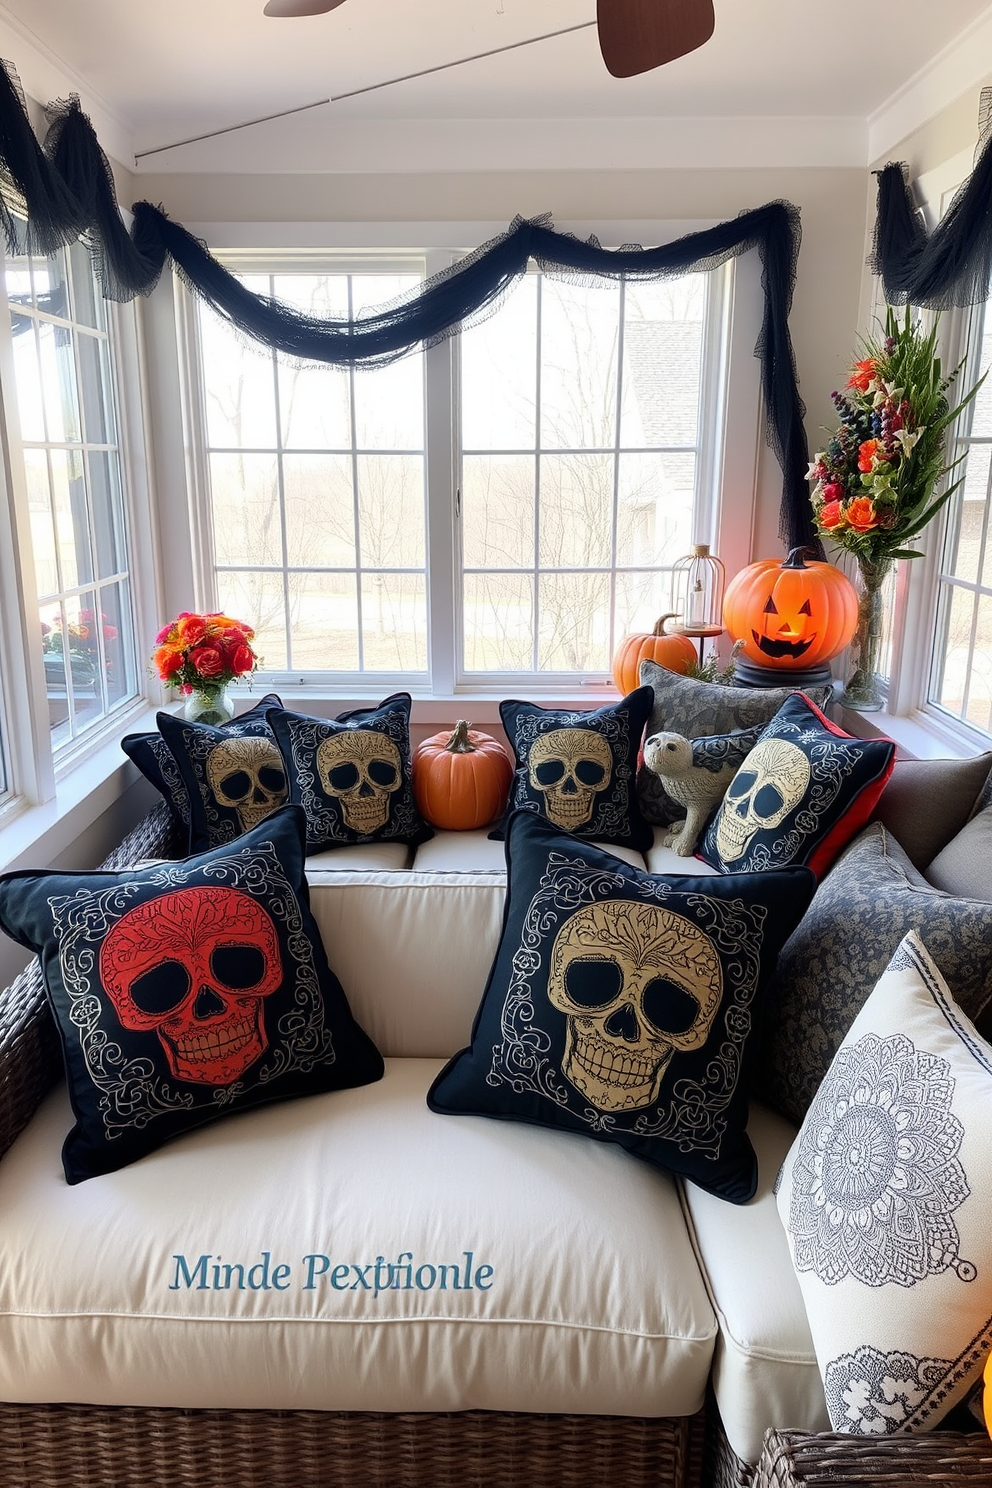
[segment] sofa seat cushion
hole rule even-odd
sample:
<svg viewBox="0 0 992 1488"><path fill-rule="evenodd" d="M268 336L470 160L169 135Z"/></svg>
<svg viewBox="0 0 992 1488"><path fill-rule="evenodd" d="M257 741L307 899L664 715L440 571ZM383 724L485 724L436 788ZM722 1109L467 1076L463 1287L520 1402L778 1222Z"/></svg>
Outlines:
<svg viewBox="0 0 992 1488"><path fill-rule="evenodd" d="M680 876L717 876L720 871L697 857L683 857L672 848L664 846L664 839L669 829L665 827L655 827L654 845L645 853L645 861L649 872L656 874L676 874Z"/></svg>
<svg viewBox="0 0 992 1488"><path fill-rule="evenodd" d="M188 1407L301 1408L398 1412L480 1409L658 1416L693 1414L702 1403L717 1329L672 1182L614 1148L516 1124L436 1117L424 1103L437 1061L397 1060L377 1086L267 1107L184 1136L137 1165L72 1188L60 1176L59 1147L66 1120L64 1092L52 1095L0 1166L0 1398L13 1402L67 1401Z"/></svg>
<svg viewBox="0 0 992 1488"><path fill-rule="evenodd" d="M707 1279L719 1326L713 1370L714 1391L729 1442L739 1457L753 1465L759 1459L765 1430L770 1427L821 1431L830 1429L824 1394L799 1284L791 1265L788 1244L777 1210L773 1185L796 1134L796 1127L754 1101L747 1131L758 1157L758 1187L752 1202L733 1211L730 1231L726 1204L692 1184L684 1185L683 1202L699 1261Z"/></svg>
<svg viewBox="0 0 992 1488"><path fill-rule="evenodd" d="M308 881L312 884L326 874L342 871L403 871L411 865L413 850L407 843L392 841L376 841L367 843L332 846L310 854L306 861L306 874Z"/></svg>
<svg viewBox="0 0 992 1488"><path fill-rule="evenodd" d="M486 829L465 831L436 831L434 838L418 847L413 867L420 872L458 872L505 871L506 863L504 840L490 838ZM602 842L593 844L641 870L645 867L645 856L640 850L614 843Z"/></svg>

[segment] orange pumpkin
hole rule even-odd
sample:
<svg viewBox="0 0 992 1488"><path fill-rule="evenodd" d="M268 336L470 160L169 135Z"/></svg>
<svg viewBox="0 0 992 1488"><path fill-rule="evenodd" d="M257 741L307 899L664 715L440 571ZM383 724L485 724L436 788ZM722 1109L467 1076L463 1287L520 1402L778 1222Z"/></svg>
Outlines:
<svg viewBox="0 0 992 1488"><path fill-rule="evenodd" d="M659 618L651 633L627 635L619 644L613 657L612 672L615 683L621 694L626 695L639 686L639 668L641 660L650 660L674 672L685 674L696 661L696 649L691 639L683 634L666 634L664 628L666 621L678 617L666 614Z"/></svg>
<svg viewBox="0 0 992 1488"><path fill-rule="evenodd" d="M743 642L743 657L760 666L788 671L815 667L828 661L847 646L857 627L858 597L854 585L838 567L826 562L803 558L808 549L795 548L785 560L767 559L750 564L731 580L724 599L724 622L732 639Z"/></svg>
<svg viewBox="0 0 992 1488"><path fill-rule="evenodd" d="M412 784L417 805L424 818L433 825L447 830L470 830L487 825L498 817L505 808L514 768L507 753L498 741L485 733L473 730L465 720L458 720L453 732L444 731L428 738L415 749L412 759Z"/></svg>

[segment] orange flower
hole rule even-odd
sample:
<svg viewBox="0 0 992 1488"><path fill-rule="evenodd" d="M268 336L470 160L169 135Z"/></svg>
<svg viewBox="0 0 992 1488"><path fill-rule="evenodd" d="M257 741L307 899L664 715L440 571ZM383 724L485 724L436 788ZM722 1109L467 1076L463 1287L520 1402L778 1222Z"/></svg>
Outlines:
<svg viewBox="0 0 992 1488"><path fill-rule="evenodd" d="M868 358L855 363L848 381L848 386L856 388L863 393L867 391L870 383L877 376L874 359Z"/></svg>
<svg viewBox="0 0 992 1488"><path fill-rule="evenodd" d="M843 523L844 517L839 500L835 499L824 504L821 508L819 514L819 521L822 527L828 530L833 530Z"/></svg>
<svg viewBox="0 0 992 1488"><path fill-rule="evenodd" d="M179 619L176 626L176 644L186 649L195 646L204 640L207 632L207 626L204 619L200 615L188 614Z"/></svg>
<svg viewBox="0 0 992 1488"><path fill-rule="evenodd" d="M857 532L866 532L876 527L880 521L873 502L870 497L860 496L851 501L846 512L846 518L849 525Z"/></svg>
<svg viewBox="0 0 992 1488"><path fill-rule="evenodd" d="M876 458L884 458L884 454L878 455L881 448L879 440L874 439L863 442L860 446L858 453L858 468L861 473L870 473Z"/></svg>
<svg viewBox="0 0 992 1488"><path fill-rule="evenodd" d="M153 662L162 681L166 681L183 667L185 657L182 651L164 644L153 653Z"/></svg>

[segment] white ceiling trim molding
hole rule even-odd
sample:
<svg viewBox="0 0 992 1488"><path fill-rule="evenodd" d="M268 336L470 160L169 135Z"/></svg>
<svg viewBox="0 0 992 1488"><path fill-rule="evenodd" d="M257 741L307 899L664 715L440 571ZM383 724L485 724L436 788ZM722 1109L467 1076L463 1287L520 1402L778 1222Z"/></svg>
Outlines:
<svg viewBox="0 0 992 1488"><path fill-rule="evenodd" d="M903 140L959 98L969 89L987 81L992 71L992 6L988 11L935 56L930 63L902 86L868 119L868 164L881 160Z"/></svg>
<svg viewBox="0 0 992 1488"><path fill-rule="evenodd" d="M486 120L347 120L335 116L332 105L309 114L304 134L297 119L277 120L143 157L138 163L140 174L326 174L418 174L440 172L534 171L839 167L865 167L868 132L862 118L601 118Z"/></svg>
<svg viewBox="0 0 992 1488"><path fill-rule="evenodd" d="M130 128L118 113L76 73L32 32L0 5L0 56L13 65L27 97L42 105L77 93L84 111L90 119L104 152L129 170L134 168L133 148Z"/></svg>

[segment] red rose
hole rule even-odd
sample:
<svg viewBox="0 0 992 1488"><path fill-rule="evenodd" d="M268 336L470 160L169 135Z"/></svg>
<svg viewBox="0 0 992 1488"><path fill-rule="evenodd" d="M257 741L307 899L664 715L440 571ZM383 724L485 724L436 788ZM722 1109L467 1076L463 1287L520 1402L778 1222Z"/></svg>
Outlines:
<svg viewBox="0 0 992 1488"><path fill-rule="evenodd" d="M250 647L242 641L230 651L228 657L228 663L230 670L236 674L243 674L251 671L254 665L254 655Z"/></svg>
<svg viewBox="0 0 992 1488"><path fill-rule="evenodd" d="M822 495L825 502L830 503L840 501L844 495L844 489L842 484L833 480L823 485L822 490Z"/></svg>
<svg viewBox="0 0 992 1488"><path fill-rule="evenodd" d="M199 674L206 678L216 678L224 669L224 659L220 650L214 646L208 645L202 645L197 647L190 653L190 661Z"/></svg>

